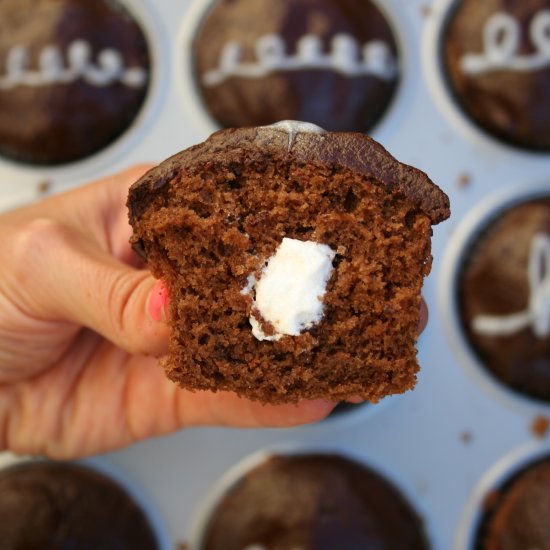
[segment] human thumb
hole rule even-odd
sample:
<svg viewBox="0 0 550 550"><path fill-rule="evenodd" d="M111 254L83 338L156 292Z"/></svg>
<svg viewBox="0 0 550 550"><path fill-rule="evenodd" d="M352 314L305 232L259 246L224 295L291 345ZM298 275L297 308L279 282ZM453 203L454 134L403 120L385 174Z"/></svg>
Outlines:
<svg viewBox="0 0 550 550"><path fill-rule="evenodd" d="M32 274L32 281L17 285L28 310L33 316L49 321L71 322L92 329L131 354L145 354L158 356L166 353L169 330L161 318L153 318L150 305L157 291L157 282L147 270L136 269L120 261L97 247L83 236L72 231L60 224L46 222L40 225L40 238L32 239L33 254L26 256L26 266L21 271L21 277Z"/></svg>

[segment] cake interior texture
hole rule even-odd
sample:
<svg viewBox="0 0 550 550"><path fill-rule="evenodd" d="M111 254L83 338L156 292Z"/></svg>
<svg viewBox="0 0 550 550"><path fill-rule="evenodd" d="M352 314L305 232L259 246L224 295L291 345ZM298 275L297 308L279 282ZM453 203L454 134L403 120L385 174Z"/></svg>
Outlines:
<svg viewBox="0 0 550 550"><path fill-rule="evenodd" d="M415 201L375 179L343 165L312 160L298 162L284 150L253 157L243 155L242 162L225 161L219 156L190 165L174 162L164 177L134 189L130 201L134 243L143 249L153 274L165 282L170 296L169 323L172 330L168 356L163 362L169 378L187 388L199 390L228 390L267 403L295 402L300 399L323 398L341 400L357 395L374 402L386 395L404 392L414 386L418 369L415 344L418 334L421 285L431 266L430 240L432 220ZM252 273L258 279L267 260L274 254L284 237L326 244L335 252L332 272L323 297L323 316L320 322L296 336L286 336L276 341L258 341L252 334L249 320L255 294L242 293Z"/></svg>

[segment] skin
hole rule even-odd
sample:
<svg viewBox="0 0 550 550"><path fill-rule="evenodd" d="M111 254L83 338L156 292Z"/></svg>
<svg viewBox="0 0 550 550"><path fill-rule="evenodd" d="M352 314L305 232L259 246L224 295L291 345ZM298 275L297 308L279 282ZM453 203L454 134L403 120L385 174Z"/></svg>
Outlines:
<svg viewBox="0 0 550 550"><path fill-rule="evenodd" d="M185 427L207 425L243 427L273 427L292 426L321 420L332 410L334 404L322 401L304 401L294 405L270 406L248 401L230 393L190 392L181 389L167 379L156 358L167 350L168 330L162 319L166 300L161 289L127 244L131 233L125 205L128 187L150 167L144 165L0 216L0 232L3 236L0 257L0 450L7 449L23 454L40 454L59 459L69 459L119 448L147 438L172 432ZM423 325L428 317L424 306Z"/></svg>

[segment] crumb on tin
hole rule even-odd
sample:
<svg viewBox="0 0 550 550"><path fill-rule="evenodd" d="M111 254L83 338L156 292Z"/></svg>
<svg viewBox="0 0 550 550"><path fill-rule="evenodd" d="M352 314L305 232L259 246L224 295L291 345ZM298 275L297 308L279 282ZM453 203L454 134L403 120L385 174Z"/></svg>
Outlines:
<svg viewBox="0 0 550 550"><path fill-rule="evenodd" d="M537 415L532 421L530 426L531 432L535 437L540 438L544 438L548 432L550 428L550 419L543 415Z"/></svg>
<svg viewBox="0 0 550 550"><path fill-rule="evenodd" d="M46 193L51 190L52 184L51 180L43 179L36 184L36 188L37 192L41 195Z"/></svg>
<svg viewBox="0 0 550 550"><path fill-rule="evenodd" d="M420 12L422 16L422 17L427 18L431 16L432 14L432 6L429 4L422 4L420 8Z"/></svg>
<svg viewBox="0 0 550 550"><path fill-rule="evenodd" d="M467 172L463 172L459 174L457 181L457 185L460 189L464 189L470 186L472 179L471 175Z"/></svg>

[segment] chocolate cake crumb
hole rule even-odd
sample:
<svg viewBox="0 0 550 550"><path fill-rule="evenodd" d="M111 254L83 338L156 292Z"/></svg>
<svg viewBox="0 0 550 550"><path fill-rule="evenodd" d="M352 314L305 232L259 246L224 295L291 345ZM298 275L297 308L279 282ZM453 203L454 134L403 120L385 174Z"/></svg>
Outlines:
<svg viewBox="0 0 550 550"><path fill-rule="evenodd" d="M49 180L44 179L39 181L36 186L36 191L37 189L38 194L43 195L47 193L51 190L52 186L52 182Z"/></svg>
<svg viewBox="0 0 550 550"><path fill-rule="evenodd" d="M466 172L463 172L459 174L457 181L457 185L460 189L464 189L470 186L472 178L470 174Z"/></svg>
<svg viewBox="0 0 550 550"><path fill-rule="evenodd" d="M535 437L540 438L544 438L547 434L550 427L550 419L543 415L537 415L532 421L530 426L531 432Z"/></svg>
<svg viewBox="0 0 550 550"><path fill-rule="evenodd" d="M428 18L433 14L433 10L431 5L427 4L425 4L420 7L420 12L422 17L427 18Z"/></svg>
<svg viewBox="0 0 550 550"><path fill-rule="evenodd" d="M294 403L301 399L323 398L339 401L358 396L373 403L388 394L401 393L414 386L418 369L416 352L422 281L431 269L431 226L449 217L448 197L420 171L397 162L382 146L360 133L333 133L287 121L277 126L221 130L204 142L178 154L149 172L131 188L128 201L130 221L134 231L131 241L143 250L153 275L163 280L170 295L169 324L172 330L168 354L164 364L168 377L189 390L227 390L266 403ZM274 256L284 238L327 245L335 254L322 303L322 318L297 334L261 340L252 333L250 318L256 304L250 281L258 280L267 261Z"/></svg>

